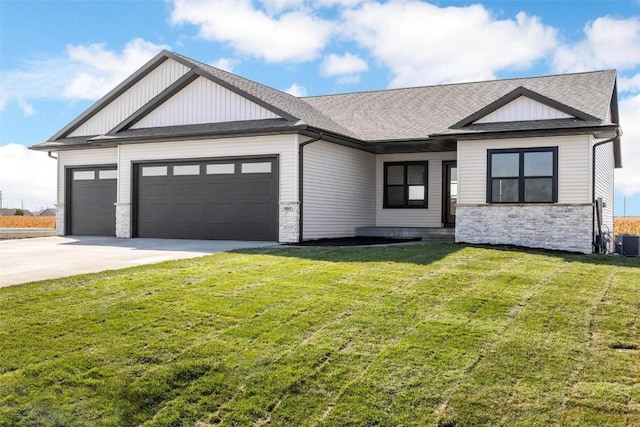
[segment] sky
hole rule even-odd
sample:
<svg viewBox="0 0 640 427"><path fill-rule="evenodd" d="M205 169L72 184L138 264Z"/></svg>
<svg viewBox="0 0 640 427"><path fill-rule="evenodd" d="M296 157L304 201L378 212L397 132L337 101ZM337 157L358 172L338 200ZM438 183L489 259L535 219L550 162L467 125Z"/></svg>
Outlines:
<svg viewBox="0 0 640 427"><path fill-rule="evenodd" d="M168 49L278 89L300 96L349 92L608 69L617 69L624 169L616 170L615 215L640 216L640 0L539 0L483 1L261 0L124 0L110 1L0 0L0 186L3 207L23 207L30 210L55 206L55 160L26 148L48 139L161 50Z"/></svg>

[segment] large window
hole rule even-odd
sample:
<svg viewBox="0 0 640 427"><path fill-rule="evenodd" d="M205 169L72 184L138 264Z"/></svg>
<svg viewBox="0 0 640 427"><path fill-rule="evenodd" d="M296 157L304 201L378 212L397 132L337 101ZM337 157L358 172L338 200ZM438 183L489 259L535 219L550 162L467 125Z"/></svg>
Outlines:
<svg viewBox="0 0 640 427"><path fill-rule="evenodd" d="M427 162L393 162L384 164L384 208L427 208Z"/></svg>
<svg viewBox="0 0 640 427"><path fill-rule="evenodd" d="M488 150L488 156L487 203L550 203L557 202L557 147L550 148L515 149L501 150Z"/></svg>

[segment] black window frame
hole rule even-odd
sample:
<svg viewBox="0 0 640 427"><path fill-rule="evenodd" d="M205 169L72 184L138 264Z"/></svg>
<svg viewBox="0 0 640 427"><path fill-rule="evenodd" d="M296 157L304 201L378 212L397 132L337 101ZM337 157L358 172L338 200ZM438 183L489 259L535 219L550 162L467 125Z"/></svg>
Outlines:
<svg viewBox="0 0 640 427"><path fill-rule="evenodd" d="M401 162L384 162L383 195L383 209L428 209L428 161L403 161ZM416 165L424 167L424 200L422 204L409 204L408 194L409 190L408 177L407 170L408 166L416 166ZM389 205L388 200L388 187L397 187L401 185L388 185L388 168L391 166L404 166L403 194L404 202L402 205Z"/></svg>
<svg viewBox="0 0 640 427"><path fill-rule="evenodd" d="M510 149L487 149L487 172L486 195L486 200L488 204L533 204L558 203L558 146L553 147L543 147ZM528 176L524 176L524 164L525 154L534 152L549 152L553 154L553 168L552 175ZM492 154L519 154L518 176L508 177L492 177ZM552 201L525 201L525 181L528 179L539 179L542 178L552 178ZM518 201L509 201L501 202L492 200L493 179L506 179L518 179Z"/></svg>

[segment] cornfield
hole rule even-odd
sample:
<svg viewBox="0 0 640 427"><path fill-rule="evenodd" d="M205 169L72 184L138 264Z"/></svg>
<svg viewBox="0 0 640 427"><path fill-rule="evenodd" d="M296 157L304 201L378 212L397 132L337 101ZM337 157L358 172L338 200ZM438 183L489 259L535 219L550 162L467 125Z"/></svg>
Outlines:
<svg viewBox="0 0 640 427"><path fill-rule="evenodd" d="M0 228L55 228L55 217L49 216L46 217L42 216L0 216Z"/></svg>
<svg viewBox="0 0 640 427"><path fill-rule="evenodd" d="M614 230L616 235L623 234L635 234L640 235L640 217L614 217Z"/></svg>

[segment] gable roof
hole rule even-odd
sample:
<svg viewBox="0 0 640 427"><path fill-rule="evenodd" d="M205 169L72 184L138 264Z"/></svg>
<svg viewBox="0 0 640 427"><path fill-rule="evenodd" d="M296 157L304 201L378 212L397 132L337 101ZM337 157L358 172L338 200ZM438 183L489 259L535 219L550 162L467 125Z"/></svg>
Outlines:
<svg viewBox="0 0 640 427"><path fill-rule="evenodd" d="M428 135L456 134L450 130L457 125L467 123L468 119L485 113L520 92L526 93L539 99L553 100L554 104L586 119L578 127L607 125L611 123L608 118L616 76L615 70L537 77L442 85L380 91L309 97L304 100L343 125L351 124L351 129L363 139L371 141L420 139ZM563 127L570 127L570 122L558 123Z"/></svg>
<svg viewBox="0 0 640 427"><path fill-rule="evenodd" d="M599 119L595 117L560 102L521 86L520 86L481 109L451 126L452 129L460 129L466 126L474 123L493 112L501 108L523 96L544 105L552 108L575 118L585 121L599 122Z"/></svg>
<svg viewBox="0 0 640 427"><path fill-rule="evenodd" d="M596 128L617 128L617 100L615 88L616 74L614 70L528 78L512 79L306 97L297 97L169 51L162 51L135 73L47 141L31 148L45 150L57 150L67 148L78 148L84 145L111 145L127 141L246 134L259 134L281 132L321 132L349 143L367 147L400 145L409 141L431 142L435 144L471 136L527 131L531 132L574 131L586 133ZM136 129L134 125L200 76L273 113L278 118L144 128ZM143 79L168 59L179 62L186 71L171 84L103 135L74 136L73 132ZM513 100L519 96L526 96L570 115L572 119L537 120L526 122L473 123L478 119Z"/></svg>

